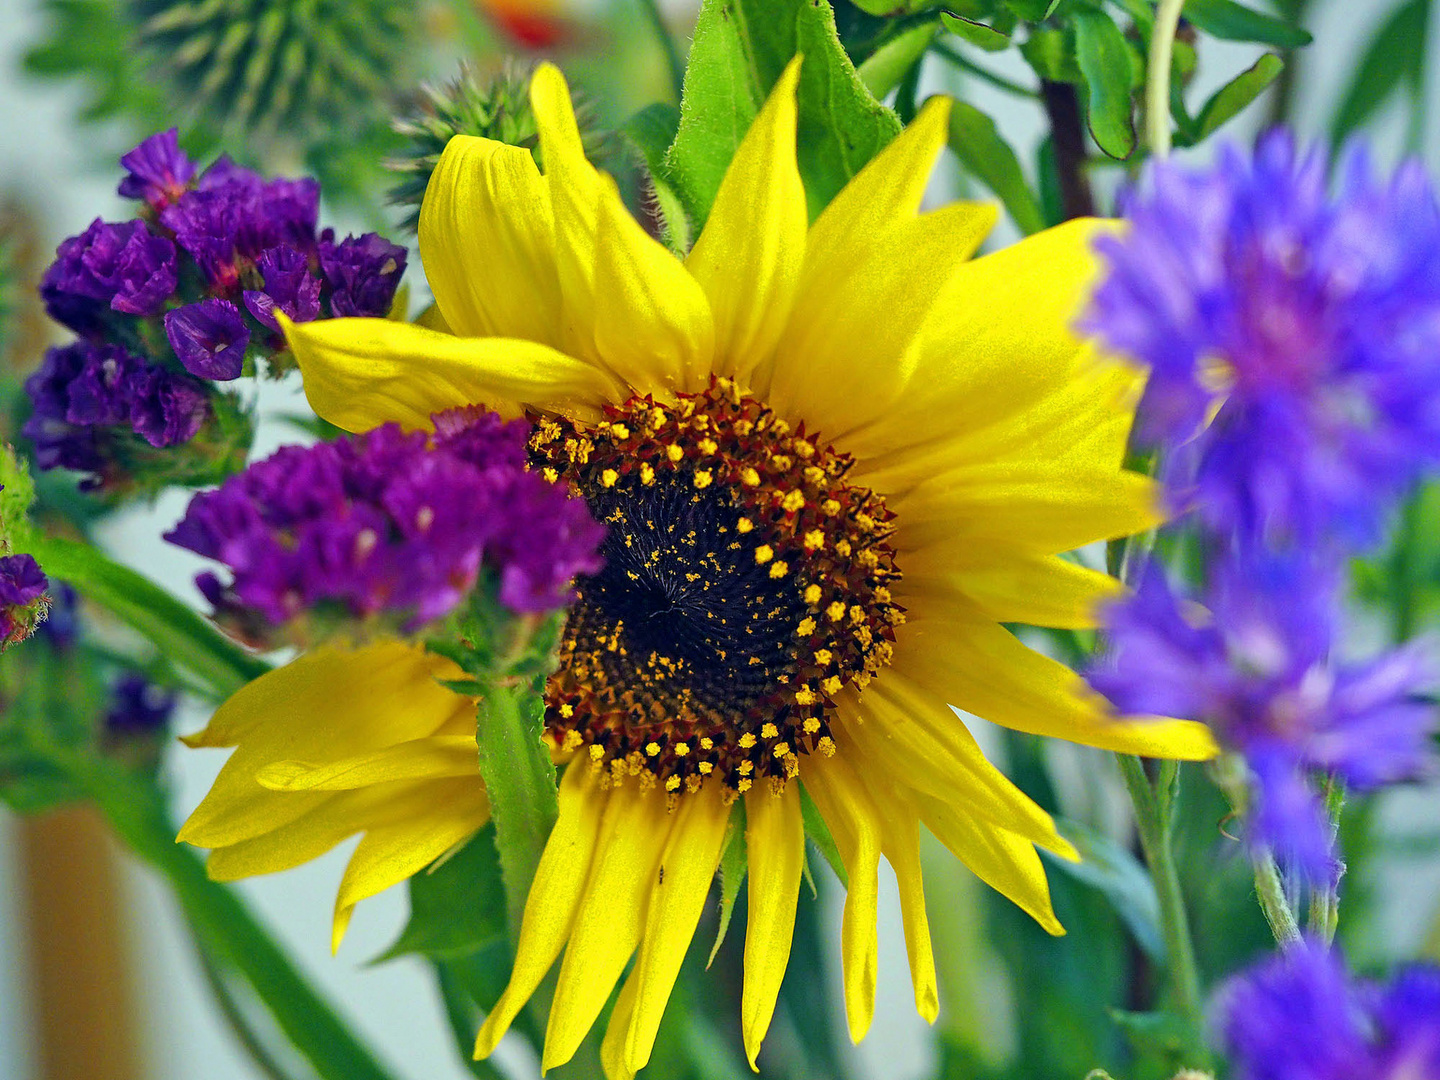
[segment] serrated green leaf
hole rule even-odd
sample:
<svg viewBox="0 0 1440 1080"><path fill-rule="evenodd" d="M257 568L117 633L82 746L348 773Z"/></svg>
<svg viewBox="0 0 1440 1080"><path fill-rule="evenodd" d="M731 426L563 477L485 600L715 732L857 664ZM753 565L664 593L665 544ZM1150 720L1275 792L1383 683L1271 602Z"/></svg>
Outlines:
<svg viewBox="0 0 1440 1080"><path fill-rule="evenodd" d="M139 573L113 561L96 549L75 541L49 538L33 533L15 547L33 555L47 574L70 583L79 593L112 613L154 644L163 656L196 678L216 700L222 700L271 669L268 663L246 652L215 629L194 610Z"/></svg>
<svg viewBox="0 0 1440 1080"><path fill-rule="evenodd" d="M1215 93L1206 103L1197 119L1197 141L1206 138L1246 108L1280 75L1285 63L1277 54L1266 53L1253 65Z"/></svg>
<svg viewBox="0 0 1440 1080"><path fill-rule="evenodd" d="M1080 9L1074 11L1073 22L1076 39L1076 57L1087 88L1087 115L1090 131L1097 144L1110 157L1122 160L1129 157L1136 147L1130 54L1121 31L1107 14L1097 9Z"/></svg>
<svg viewBox="0 0 1440 1080"><path fill-rule="evenodd" d="M1032 234L1045 228L1046 222L1039 203L1027 182L1014 151L1000 134L993 119L966 101L952 102L948 143L966 171L998 196L1022 232Z"/></svg>
<svg viewBox="0 0 1440 1080"><path fill-rule="evenodd" d="M937 23L924 23L907 29L883 44L858 67L857 72L862 82L878 100L897 87L904 77L923 56L939 30Z"/></svg>
<svg viewBox="0 0 1440 1080"><path fill-rule="evenodd" d="M990 52L998 52L1009 48L1012 43L1010 37L981 22L942 12L941 19L947 29L975 46Z"/></svg>
<svg viewBox="0 0 1440 1080"><path fill-rule="evenodd" d="M1356 69L1331 125L1331 138L1337 144L1360 127L1372 115L1403 85L1415 96L1423 86L1429 11L1429 0L1407 0L1377 29Z"/></svg>
<svg viewBox="0 0 1440 1080"><path fill-rule="evenodd" d="M1183 15L1202 32L1221 39L1270 45L1282 49L1294 49L1310 44L1313 39L1308 32L1281 19L1257 11L1230 0L1185 0Z"/></svg>
<svg viewBox="0 0 1440 1080"><path fill-rule="evenodd" d="M1150 874L1132 854L1104 835L1076 821L1061 819L1056 824L1061 834L1075 846L1082 859L1078 863L1045 854L1050 865L1076 880L1101 892L1128 927L1142 949L1152 958L1163 959L1165 951L1158 899Z"/></svg>
<svg viewBox="0 0 1440 1080"><path fill-rule="evenodd" d="M377 958L377 962L413 953L440 960L467 956L506 938L505 897L493 825L488 825L460 849L409 879L410 917L396 941Z"/></svg>
<svg viewBox="0 0 1440 1080"><path fill-rule="evenodd" d="M721 878L721 894L717 935L707 961L707 967L713 962L727 934L734 907L747 872L748 862L748 852L745 835L746 824L743 800L737 799L733 806L727 827L727 834L723 844L720 866Z"/></svg>
<svg viewBox="0 0 1440 1080"><path fill-rule="evenodd" d="M702 7L690 54L677 137L666 159L667 176L697 229L703 227L728 164L768 93L788 62L797 54L805 55L798 94L798 159L813 219L845 184L900 131L899 119L867 90L837 37L833 12L826 0L707 0Z"/></svg>

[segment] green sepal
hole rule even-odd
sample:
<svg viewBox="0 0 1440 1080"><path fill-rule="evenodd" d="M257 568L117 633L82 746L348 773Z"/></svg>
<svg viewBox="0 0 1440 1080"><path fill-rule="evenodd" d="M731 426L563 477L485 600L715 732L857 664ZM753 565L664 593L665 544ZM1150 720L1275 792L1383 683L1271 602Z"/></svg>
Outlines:
<svg viewBox="0 0 1440 1080"><path fill-rule="evenodd" d="M683 204L668 177L665 164L666 156L674 142L680 123L680 110L669 103L653 103L633 115L620 126L619 133L640 156L646 168L647 176L659 215L665 243L678 255L684 256L692 242L693 232Z"/></svg>
<svg viewBox="0 0 1440 1080"><path fill-rule="evenodd" d="M716 937L707 961L707 967L713 963L726 936L741 886L745 879L748 866L748 851L746 839L746 818L743 799L737 799L733 805L722 845L722 854L720 862L721 890L718 927Z"/></svg>
<svg viewBox="0 0 1440 1080"><path fill-rule="evenodd" d="M409 879L410 919L394 943L373 962L380 962L413 953L435 960L449 960L467 956L498 942L506 941L505 893L492 823L468 840L464 845Z"/></svg>
<svg viewBox="0 0 1440 1080"><path fill-rule="evenodd" d="M1073 21L1077 61L1087 89L1087 118L1091 133L1100 149L1112 158L1124 160L1132 154L1136 145L1132 91L1135 82L1130 51L1119 28L1107 14L1097 9L1078 8L1074 13Z"/></svg>
<svg viewBox="0 0 1440 1080"><path fill-rule="evenodd" d="M968 102L957 100L952 103L949 127L949 144L965 171L981 182L999 197L1018 227L1028 235L1046 228L1045 216L1037 199L1026 180L1017 157L990 117Z"/></svg>
<svg viewBox="0 0 1440 1080"><path fill-rule="evenodd" d="M705 0L697 23L686 76L678 134L666 158L666 171L696 230L702 229L730 161L776 80L794 55L805 55L798 93L799 128L796 151L812 220L860 169L900 132L899 119L866 88L839 40L832 8L822 0Z"/></svg>

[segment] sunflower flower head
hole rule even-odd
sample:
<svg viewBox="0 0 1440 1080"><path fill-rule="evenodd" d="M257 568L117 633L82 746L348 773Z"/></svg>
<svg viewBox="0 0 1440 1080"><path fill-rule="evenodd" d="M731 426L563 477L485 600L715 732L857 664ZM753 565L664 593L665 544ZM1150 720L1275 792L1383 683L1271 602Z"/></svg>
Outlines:
<svg viewBox="0 0 1440 1080"><path fill-rule="evenodd" d="M1099 241L1110 270L1082 324L1114 349L1149 366L1150 378L1137 418L1140 441L1178 449L1168 470L1171 500L1181 508L1193 505L1213 530L1304 543L1372 544L1395 500L1422 469L1440 461L1440 374L1433 361L1440 337L1440 209L1422 166L1409 162L1387 181L1378 177L1362 146L1349 149L1332 191L1323 147L1300 153L1285 130L1263 136L1252 156L1227 147L1213 167L1194 171L1166 161L1151 165L1146 186L1128 202L1129 232Z"/></svg>
<svg viewBox="0 0 1440 1080"><path fill-rule="evenodd" d="M743 810L749 897L740 1024L752 1065L769 1026L788 959L805 856L801 788L814 800L848 873L842 952L850 1034L862 1038L874 1013L879 859L889 860L898 880L917 1009L931 1020L939 1007L918 856L921 824L1052 933L1060 933L1036 847L1076 857L1047 816L988 763L958 715L962 709L1024 731L1155 756L1207 757L1215 748L1204 726L1183 722L1118 723L1072 671L1024 646L1001 623L1092 627L1096 602L1118 592L1118 583L1059 554L1156 523L1154 485L1121 467L1138 387L1133 370L1104 362L1070 330L1094 276L1094 223L1073 223L979 260L970 259L996 218L992 207L960 204L921 214L928 174L945 141L948 102L937 98L811 222L796 157L798 59L787 68L734 156L699 240L683 260L649 237L587 157L563 76L542 64L529 86L543 170L529 151L484 138L454 137L435 166L421 211L418 242L437 308L425 327L375 319L284 324L317 413L349 431L433 429L436 412L478 404L535 423L526 454L541 477L569 483L605 529L603 568L580 575L545 698L544 728L562 765L558 817L530 887L510 984L488 1013L476 1050L487 1055L559 960L542 1060L547 1069L570 1059L619 984L601 1055L609 1077L631 1077L648 1062L664 1009L701 915L733 818ZM219 714L237 781L281 744L312 679L373 662L364 650L299 661L253 684ZM213 792L197 813L209 829L262 827L259 816ZM430 698L429 730L443 730L445 707ZM384 729L386 717L362 703L367 726Z"/></svg>

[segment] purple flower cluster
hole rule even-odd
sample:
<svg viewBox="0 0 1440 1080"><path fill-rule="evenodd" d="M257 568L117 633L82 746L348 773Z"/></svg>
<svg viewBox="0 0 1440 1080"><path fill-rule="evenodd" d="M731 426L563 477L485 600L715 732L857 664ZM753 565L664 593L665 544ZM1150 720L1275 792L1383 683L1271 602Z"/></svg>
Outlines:
<svg viewBox="0 0 1440 1080"><path fill-rule="evenodd" d="M147 735L161 731L167 726L178 699L177 694L156 685L142 675L128 671L117 679L111 690L111 703L105 719L105 727L108 734L116 736Z"/></svg>
<svg viewBox="0 0 1440 1080"><path fill-rule="evenodd" d="M190 441L212 413L206 387L188 374L177 373L125 351L121 346L78 342L48 350L40 368L25 381L34 411L22 430L35 446L37 463L42 470L59 467L91 473L87 486L103 486L113 470L126 464L128 436L137 436L152 448L166 448Z"/></svg>
<svg viewBox="0 0 1440 1080"><path fill-rule="evenodd" d="M1151 376L1137 416L1137 440L1167 450L1166 484L1178 509L1194 508L1212 530L1253 540L1368 545L1378 539L1388 512L1422 469L1440 459L1440 211L1423 168L1412 162L1384 183L1358 146L1347 154L1331 196L1323 147L1301 156L1284 130L1264 136L1252 157L1227 147L1212 168L1192 172L1165 161L1151 166L1147 193L1129 199L1129 230L1097 243L1110 268L1083 324L1111 348L1146 363Z"/></svg>
<svg viewBox="0 0 1440 1080"><path fill-rule="evenodd" d="M1352 979L1338 954L1307 940L1261 962L1229 983L1218 998L1217 1027L1231 1057L1236 1080L1440 1080L1440 967L1419 964L1400 971L1385 985Z"/></svg>
<svg viewBox="0 0 1440 1080"><path fill-rule="evenodd" d="M51 352L31 383L34 416L30 426L42 467L62 466L90 470L102 485L121 477L124 445L137 436L154 448L188 442L221 407L233 413L240 407L210 384L234 380L263 361L277 375L292 365L275 312L301 322L329 316L387 316L406 265L406 250L371 234L337 241L332 230L318 231L319 189L314 179L265 179L223 157L201 173L179 147L174 129L148 138L121 159L126 171L119 194L145 202L137 218L121 223L93 222L86 232L62 242L39 290L52 317L80 335L84 343Z"/></svg>
<svg viewBox="0 0 1440 1080"><path fill-rule="evenodd" d="M27 638L44 618L48 605L47 578L33 557L27 554L0 555L0 651Z"/></svg>
<svg viewBox="0 0 1440 1080"><path fill-rule="evenodd" d="M278 628L301 619L379 619L407 630L446 615L468 594L485 567L498 577L500 601L516 612L540 612L564 606L573 577L599 569L597 548L604 531L590 517L583 501L525 468L527 425L503 422L494 414L470 407L435 415L433 436L389 424L365 434L307 447L285 447L214 490L197 495L167 540L229 566L234 578L227 584L208 572L196 581L222 621L259 644L274 640Z"/></svg>
<svg viewBox="0 0 1440 1080"><path fill-rule="evenodd" d="M1338 633L1337 572L1313 559L1269 555L1219 566L1201 608L1178 599L1159 568L1150 565L1134 593L1107 610L1113 652L1088 678L1122 713L1205 718L1225 745L1244 754L1254 780L1256 803L1246 825L1251 845L1274 850L1309 882L1326 885L1339 876L1330 824L1307 779L1314 772L1333 774L1357 792L1419 776L1430 763L1428 735L1434 724L1434 707L1420 696L1440 683L1432 641L1420 640L1364 663L1340 664L1331 659Z"/></svg>

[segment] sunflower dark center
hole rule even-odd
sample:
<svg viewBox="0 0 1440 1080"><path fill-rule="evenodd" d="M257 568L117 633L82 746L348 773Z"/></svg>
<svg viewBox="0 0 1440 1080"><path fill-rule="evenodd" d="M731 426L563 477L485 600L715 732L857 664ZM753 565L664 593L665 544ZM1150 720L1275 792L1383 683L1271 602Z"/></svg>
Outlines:
<svg viewBox="0 0 1440 1080"><path fill-rule="evenodd" d="M801 755L834 752L828 721L838 695L848 686L862 687L889 659L894 626L904 619L889 590L899 576L890 542L892 516L873 492L846 482L851 459L806 437L722 379L703 394L682 395L674 405L637 397L592 427L543 418L532 441L532 458L549 476L569 480L607 528L602 571L580 581L561 645L560 664L547 689L546 733L561 749L584 753L610 784L635 776L642 785L661 782L668 792L694 791L713 776L732 793L745 792L759 776L781 783L799 773Z"/></svg>

